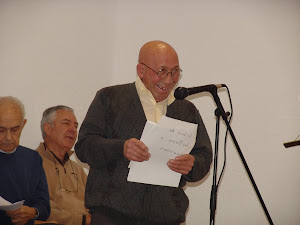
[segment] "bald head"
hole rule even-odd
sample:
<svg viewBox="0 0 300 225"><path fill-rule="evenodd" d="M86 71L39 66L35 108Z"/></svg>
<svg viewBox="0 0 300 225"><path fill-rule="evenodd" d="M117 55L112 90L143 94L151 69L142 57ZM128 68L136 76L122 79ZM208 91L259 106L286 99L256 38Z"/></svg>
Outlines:
<svg viewBox="0 0 300 225"><path fill-rule="evenodd" d="M150 41L143 45L141 49L140 48L138 63L143 63L151 61L151 59L155 59L158 55L161 55L166 52L172 52L172 54L176 55L177 59L178 58L177 54L175 50L172 46L165 42L161 41Z"/></svg>
<svg viewBox="0 0 300 225"><path fill-rule="evenodd" d="M22 119L26 118L25 117L25 109L23 103L18 99L12 96L3 96L5 97L0 97L0 107L13 107L19 110L20 110L20 111L22 115Z"/></svg>
<svg viewBox="0 0 300 225"><path fill-rule="evenodd" d="M0 149L6 152L11 152L19 145L19 141L22 130L26 122L24 118L25 113L23 104L16 98L9 96L7 97L0 97Z"/></svg>

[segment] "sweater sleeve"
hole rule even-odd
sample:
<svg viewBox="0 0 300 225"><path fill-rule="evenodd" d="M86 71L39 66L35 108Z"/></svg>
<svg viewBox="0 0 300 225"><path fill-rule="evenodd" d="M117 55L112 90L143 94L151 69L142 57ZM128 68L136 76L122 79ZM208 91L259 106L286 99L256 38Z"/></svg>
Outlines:
<svg viewBox="0 0 300 225"><path fill-rule="evenodd" d="M209 172L212 160L212 148L210 140L207 131L200 115L198 111L196 111L196 118L198 126L197 132L197 136L195 145L190 154L194 156L195 160L193 168L188 175L184 175L183 177L186 181L193 182L198 181L205 177L205 175Z"/></svg>
<svg viewBox="0 0 300 225"><path fill-rule="evenodd" d="M76 142L75 148L76 154L81 161L88 163L90 167L95 168L100 168L105 166L112 161L117 160L124 158L123 151L123 147L126 140L119 139L114 137L112 126L112 118L115 118L114 113L115 112L109 111L111 107L112 103L110 97L111 93L105 92L105 89L101 89L96 95L93 101L90 106L86 116L80 128L80 130L77 143Z"/></svg>
<svg viewBox="0 0 300 225"><path fill-rule="evenodd" d="M37 152L35 162L36 160L36 165L37 177L33 178L34 179L38 179L38 182L34 192L32 196L31 201L30 207L36 208L37 209L39 214L37 219L40 220L45 220L49 217L50 211L49 194L48 190L48 186L46 177L42 164L42 160L38 153Z"/></svg>
<svg viewBox="0 0 300 225"><path fill-rule="evenodd" d="M191 182L195 182L200 180L205 177L208 172L209 172L212 160L212 148L209 136L206 129L205 125L198 110L194 105L194 104L186 100L175 100L171 106L170 104L170 110L169 115L174 118L182 120L187 122L194 123L198 125L197 132L196 141L194 146L190 153L190 154L194 156L195 160L194 165L190 173L186 175L182 175L182 179L179 186L184 186L186 181Z"/></svg>

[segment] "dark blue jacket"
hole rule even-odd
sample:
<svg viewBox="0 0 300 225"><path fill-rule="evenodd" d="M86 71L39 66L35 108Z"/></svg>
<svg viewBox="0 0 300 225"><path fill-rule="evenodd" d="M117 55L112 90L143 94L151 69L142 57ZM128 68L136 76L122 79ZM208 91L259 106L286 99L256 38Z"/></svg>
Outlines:
<svg viewBox="0 0 300 225"><path fill-rule="evenodd" d="M42 160L38 152L22 146L18 146L15 152L11 154L7 154L0 152L0 196L12 203L14 203L25 199L24 205L36 208L39 212L39 217L36 219L45 220L49 217L50 211L49 195L47 182L44 170L42 164ZM11 224L10 219L6 214L6 212L0 210L0 224L2 225ZM26 224L33 224L34 221L30 221Z"/></svg>

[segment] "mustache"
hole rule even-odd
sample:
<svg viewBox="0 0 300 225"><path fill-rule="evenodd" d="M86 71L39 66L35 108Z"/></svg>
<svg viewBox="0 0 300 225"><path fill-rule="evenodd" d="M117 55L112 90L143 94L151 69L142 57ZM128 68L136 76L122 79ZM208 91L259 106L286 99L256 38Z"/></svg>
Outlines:
<svg viewBox="0 0 300 225"><path fill-rule="evenodd" d="M7 145L14 144L14 141L5 141L1 142L1 144Z"/></svg>

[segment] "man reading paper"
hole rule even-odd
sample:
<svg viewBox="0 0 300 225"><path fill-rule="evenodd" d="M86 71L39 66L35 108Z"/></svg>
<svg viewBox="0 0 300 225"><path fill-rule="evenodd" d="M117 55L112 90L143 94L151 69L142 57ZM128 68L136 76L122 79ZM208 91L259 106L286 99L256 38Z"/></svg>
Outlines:
<svg viewBox="0 0 300 225"><path fill-rule="evenodd" d="M173 90L179 79L181 71L177 54L172 46L162 41L152 41L145 44L140 50L137 68L138 77L135 83L114 86L101 89L96 95L89 109L80 129L78 140L75 146L75 150L80 160L89 164L90 168L86 188L86 204L92 213L92 225L102 224L121 225L178 225L185 221L185 215L188 205L188 199L182 188L187 181L192 182L199 181L208 173L212 159L212 147L206 129L198 111L192 103L186 100L174 100ZM151 155L146 145L140 139L144 127L147 120L157 123L163 115L188 122L198 124L196 143L191 152L169 160L167 164L170 169L178 173L182 174L179 187L171 187L131 182L127 181L129 161L141 162L149 159Z"/></svg>

